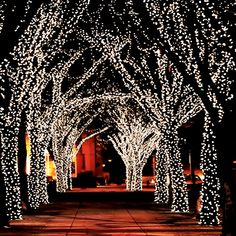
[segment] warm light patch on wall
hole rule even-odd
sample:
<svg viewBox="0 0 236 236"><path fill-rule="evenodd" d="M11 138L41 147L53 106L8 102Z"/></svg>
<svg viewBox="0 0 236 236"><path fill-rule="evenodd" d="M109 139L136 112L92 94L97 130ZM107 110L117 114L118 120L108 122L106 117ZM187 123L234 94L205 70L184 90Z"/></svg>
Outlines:
<svg viewBox="0 0 236 236"><path fill-rule="evenodd" d="M25 171L28 176L30 173L30 151L31 153L30 148L30 142L29 135L26 131L25 136L26 152L26 162Z"/></svg>
<svg viewBox="0 0 236 236"><path fill-rule="evenodd" d="M77 177L77 152L78 154L77 150L77 146L75 143L72 148L72 164L71 169L72 167L71 173L71 177Z"/></svg>
<svg viewBox="0 0 236 236"><path fill-rule="evenodd" d="M46 148L44 153L46 160L46 174L48 178L49 176L52 180L56 180L56 170L55 165L53 160L51 159L50 154Z"/></svg>

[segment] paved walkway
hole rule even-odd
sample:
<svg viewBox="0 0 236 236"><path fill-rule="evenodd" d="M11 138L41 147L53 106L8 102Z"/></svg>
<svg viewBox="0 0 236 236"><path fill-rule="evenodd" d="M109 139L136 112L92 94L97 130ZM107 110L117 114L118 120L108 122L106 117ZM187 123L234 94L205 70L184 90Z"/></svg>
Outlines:
<svg viewBox="0 0 236 236"><path fill-rule="evenodd" d="M185 214L177 214L171 213L167 207L161 207L154 204L151 200L153 196L151 191L145 191L142 193L132 193L122 190L118 192L113 189L98 191L98 189L89 189L89 191L78 189L72 191L72 192L60 195L53 203L43 206L35 212L28 213L24 215L23 220L11 221L11 229L0 229L0 235L9 236L18 236L39 235L50 236L95 235L138 235L175 236L193 236L197 235L201 236L208 235L206 236L220 235L221 227L205 227L198 225L196 221L191 213Z"/></svg>

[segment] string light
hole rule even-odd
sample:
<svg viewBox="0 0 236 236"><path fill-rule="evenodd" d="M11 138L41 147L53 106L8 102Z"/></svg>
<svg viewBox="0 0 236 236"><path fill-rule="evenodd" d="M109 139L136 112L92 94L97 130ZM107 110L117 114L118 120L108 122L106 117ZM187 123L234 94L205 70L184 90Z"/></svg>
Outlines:
<svg viewBox="0 0 236 236"><path fill-rule="evenodd" d="M216 225L220 223L219 218L220 213L219 209L220 205L220 191L221 187L220 182L218 170L218 161L217 150L215 145L216 139L213 128L213 125L209 116L210 115L206 113L205 117L202 146L201 149L201 164L200 166L203 172L204 176L201 192L202 205L200 213L200 223L204 225Z"/></svg>
<svg viewBox="0 0 236 236"><path fill-rule="evenodd" d="M3 0L0 4L0 33L1 33L4 23L5 19L5 15L4 8L6 4L5 0L4 2Z"/></svg>
<svg viewBox="0 0 236 236"><path fill-rule="evenodd" d="M157 46L159 42L153 42L148 35L136 10L134 1L128 1L123 4L122 15L116 8L117 2L113 0L105 12L105 1L101 1L97 7L97 11L92 11L91 2L86 0L74 3L69 1L56 0L52 2L42 4L7 59L1 60L0 69L1 76L8 76L11 84L11 97L8 113L4 114L1 106L0 111L4 116L4 129L1 129L1 140L2 150L1 161L4 180L7 187L6 197L8 212L11 219L21 218L21 200L19 175L17 165L17 153L18 135L22 111L27 109L27 129L30 135L31 149L31 171L28 177L28 187L30 206L36 208L47 201L45 164L44 151L52 139L58 181L57 191L65 191L68 187L68 175L71 161L69 154L76 139L98 113L104 111L104 107L100 107L98 112L86 115L94 99L94 94L99 93L103 94L105 90L116 91L112 85L104 87L100 80L109 77L104 75L108 67L115 79L120 79L124 86L121 90L128 91L149 117L154 116L156 128L160 133L157 139L161 138L157 173L159 180L164 179L156 185L155 202L166 202L168 198L167 181L167 173L170 172L173 194L172 211L188 211L187 193L178 145L177 129L190 118L197 114L203 108L200 100L189 86L183 83L183 78L175 66L171 64L165 54ZM235 3L220 4L221 7L207 1L201 2L165 2L146 0L144 2L152 22L160 33L162 40L166 41L178 57L180 62L186 65L187 75L194 76L201 91L205 92L209 100L218 111L218 122L222 119L224 113L222 104L218 99L218 94L222 95L226 102L232 99L230 88L232 82L228 77L228 71L235 69L233 53L233 42L228 33L229 25L224 23L220 13ZM42 93L50 82L52 82L52 100L50 105L42 105ZM213 210L212 218L205 214L207 207L207 201L203 201L203 212L201 216L201 223L207 224L216 222L216 210ZM140 181L140 170L145 162L146 155L136 172L138 181L129 181L128 189L141 190L140 185L132 184ZM202 66L207 60L208 66L208 75L215 86L216 90L205 83ZM142 123L147 129L145 133L133 120L130 124L131 132L142 134L151 135L147 132L149 123ZM203 162L203 168L208 179L212 179L212 173L206 170L214 161L207 148L208 162ZM80 67L84 70L82 74L71 76L70 71L75 63L81 61ZM0 33L3 28L6 0L0 3ZM113 135L114 139L120 138L124 139L128 134L121 129L127 126L122 121L118 136ZM103 17L104 12L108 14L114 20L114 24L105 24ZM70 84L66 91L62 91L62 83L68 79L75 82ZM25 12L27 16L32 0L26 2ZM151 147L142 147L142 150L156 148L155 144L150 142ZM204 184L203 194L205 199L208 199L207 191ZM132 147L132 153L142 146L137 144ZM150 64L151 57L156 61L156 65ZM76 122L80 123L80 128L74 128ZM167 71L172 72L170 77L165 76ZM87 95L87 102L80 99ZM81 102L80 106L76 106L77 101ZM163 196L157 191L163 191ZM78 108L82 110L73 112ZM138 126L140 130L134 131ZM88 89L89 85L94 88ZM190 27L194 29L191 33Z"/></svg>
<svg viewBox="0 0 236 236"><path fill-rule="evenodd" d="M170 191L169 193L170 180L170 176L169 178L170 172L170 164L168 158L168 154L164 152L167 150L161 139L160 144L156 159L156 179L154 195L154 202L158 204L167 204L169 203Z"/></svg>

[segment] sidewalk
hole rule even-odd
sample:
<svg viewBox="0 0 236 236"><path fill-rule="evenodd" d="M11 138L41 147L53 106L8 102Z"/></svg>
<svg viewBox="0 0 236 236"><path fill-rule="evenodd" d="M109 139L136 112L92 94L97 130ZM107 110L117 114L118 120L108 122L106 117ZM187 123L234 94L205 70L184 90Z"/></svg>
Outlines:
<svg viewBox="0 0 236 236"><path fill-rule="evenodd" d="M35 235L54 236L99 235L146 235L169 236L193 236L197 235L201 236L208 235L206 236L220 235L221 227L205 227L198 225L192 213L182 214L171 213L167 207L162 207L158 206L152 202L153 192L149 190L138 193L127 192L123 189L111 189L97 188L95 189L76 189L70 192L59 195L52 204L44 205L33 213L28 213L23 216L23 220L19 221L11 221L11 229L0 229L0 235L9 236L31 236Z"/></svg>

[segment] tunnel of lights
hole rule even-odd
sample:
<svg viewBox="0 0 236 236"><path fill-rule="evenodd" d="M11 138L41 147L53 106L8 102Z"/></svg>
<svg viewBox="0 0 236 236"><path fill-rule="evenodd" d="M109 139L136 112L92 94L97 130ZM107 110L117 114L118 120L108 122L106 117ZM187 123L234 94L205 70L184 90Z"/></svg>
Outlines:
<svg viewBox="0 0 236 236"><path fill-rule="evenodd" d="M10 84L8 89L1 88L1 95L4 99L8 98L7 107L1 102L1 166L6 188L6 202L8 214L12 220L22 218L22 189L17 156L20 128L23 114L30 145L30 168L27 174L27 195L30 207L35 208L48 202L47 184L44 151L51 144L54 156L57 180L57 192L64 192L70 189L72 150L74 144L86 129L95 122L99 123L87 139L100 133L104 133L124 162L126 169L127 191L141 191L142 168L153 151L157 152L156 169L157 181L154 194L154 202L159 204L168 202L171 188L172 200L170 209L174 212L189 212L189 206L186 186L178 143L179 139L177 129L200 112L204 113L204 131L202 136L201 159L201 168L204 174L204 182L201 190L202 198L202 209L199 222L206 225L219 224L219 202L220 180L218 176L217 155L215 144L214 122L208 109L210 103L218 123L223 119L225 111L223 104L229 102L234 98L231 89L232 81L229 76L229 72L235 69L234 44L230 30L232 25L223 19L222 14L236 4L232 1L214 3L210 1L156 1L152 0L140 1L102 0L84 1L56 0L45 2L40 5L25 29L8 55L0 61L0 78ZM4 28L5 12L7 1L0 4L0 33ZM33 1L27 0L25 7L25 13L18 27L26 21ZM82 140L77 147L77 151L86 140ZM168 175L171 181L167 183Z"/></svg>

